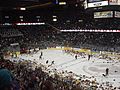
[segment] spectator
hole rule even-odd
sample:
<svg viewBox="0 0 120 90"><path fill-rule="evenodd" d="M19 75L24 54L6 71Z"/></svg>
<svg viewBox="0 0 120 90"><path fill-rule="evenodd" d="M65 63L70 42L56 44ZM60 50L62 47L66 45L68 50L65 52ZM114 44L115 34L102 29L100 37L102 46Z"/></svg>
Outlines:
<svg viewBox="0 0 120 90"><path fill-rule="evenodd" d="M11 73L8 69L2 68L0 68L0 90L12 90L12 85L13 77Z"/></svg>

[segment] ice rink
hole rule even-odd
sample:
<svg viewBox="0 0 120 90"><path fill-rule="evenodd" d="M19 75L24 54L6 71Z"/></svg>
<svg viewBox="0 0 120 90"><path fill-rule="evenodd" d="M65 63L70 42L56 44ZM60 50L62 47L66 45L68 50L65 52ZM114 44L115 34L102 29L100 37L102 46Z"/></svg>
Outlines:
<svg viewBox="0 0 120 90"><path fill-rule="evenodd" d="M20 55L19 58L23 58L21 59L36 61L38 64L41 63L45 65L50 67L48 67L50 70L57 69L58 72L65 71L67 70L69 73L70 71L78 75L79 76L84 75L88 77L90 78L88 79L95 79L96 77L96 81L100 83L108 82L117 87L119 87L120 85L120 62L118 60L114 60L100 59L97 57L91 57L89 61L88 58L87 54L84 58L80 56L79 55L78 59L75 59L75 55L71 55L66 53L61 50L52 50L44 49L46 50L42 50L43 54L43 55L42 59L39 59L39 57L41 53L41 51L38 52L34 54L29 55L29 54ZM104 75L106 72L106 68L109 68L109 74L108 76L104 76ZM54 62L54 63L52 66L51 63L53 60ZM46 65L46 61L48 60L48 62Z"/></svg>

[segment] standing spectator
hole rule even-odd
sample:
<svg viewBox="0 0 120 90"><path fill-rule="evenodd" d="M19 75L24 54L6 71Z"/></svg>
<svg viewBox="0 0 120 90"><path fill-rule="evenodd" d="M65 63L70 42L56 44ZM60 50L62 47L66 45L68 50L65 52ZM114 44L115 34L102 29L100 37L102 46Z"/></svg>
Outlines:
<svg viewBox="0 0 120 90"><path fill-rule="evenodd" d="M11 90L12 88L12 79L13 77L11 73L8 69L0 68L0 90Z"/></svg>

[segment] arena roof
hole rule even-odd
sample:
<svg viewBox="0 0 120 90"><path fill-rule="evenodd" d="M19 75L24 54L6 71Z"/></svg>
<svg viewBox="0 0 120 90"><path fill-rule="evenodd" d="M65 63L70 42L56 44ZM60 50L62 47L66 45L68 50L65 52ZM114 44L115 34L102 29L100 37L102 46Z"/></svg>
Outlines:
<svg viewBox="0 0 120 90"><path fill-rule="evenodd" d="M58 1L58 0L0 0L0 8L5 9L13 9L23 7L31 8L46 7L51 6L55 6ZM61 2L67 2L67 4L71 5L80 4L84 1L78 0L59 0L60 3Z"/></svg>

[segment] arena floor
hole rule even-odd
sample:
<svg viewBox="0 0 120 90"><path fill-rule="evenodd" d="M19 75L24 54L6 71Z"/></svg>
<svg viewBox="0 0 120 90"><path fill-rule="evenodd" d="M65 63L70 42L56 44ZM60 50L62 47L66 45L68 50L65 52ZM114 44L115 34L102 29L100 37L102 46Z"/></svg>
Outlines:
<svg viewBox="0 0 120 90"><path fill-rule="evenodd" d="M50 65L53 60L54 62L54 64L53 65L48 67L50 70L57 69L57 71L62 71L63 69L63 71L67 70L68 72L71 71L79 76L84 75L88 77L90 78L88 79L95 79L96 77L96 81L100 83L102 83L106 82L106 81L111 83L113 86L118 87L120 86L120 62L118 60L114 60L100 59L97 57L91 57L91 58L88 62L87 56L84 57L86 58L80 57L79 56L77 60L76 58L75 60L74 55L71 55L66 53L61 50L52 50L44 49L46 50L42 50L43 54L43 55L42 59L39 59L39 58L41 51L37 52L36 54L28 55L24 54L26 55L21 55L18 57L24 59L29 60L33 60L31 61L35 60L37 63L41 63L47 66L48 65ZM106 72L106 68L109 68L109 75L105 77L104 75ZM48 59L48 64L46 64L46 62Z"/></svg>

